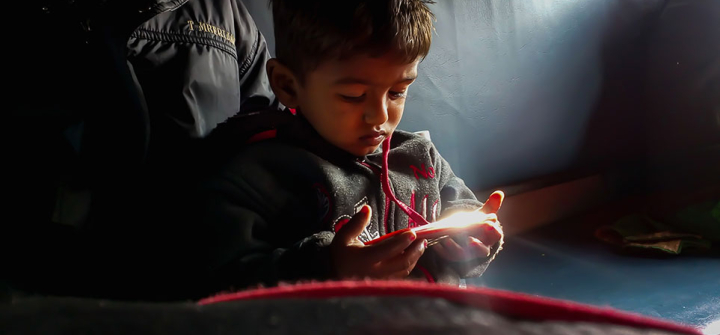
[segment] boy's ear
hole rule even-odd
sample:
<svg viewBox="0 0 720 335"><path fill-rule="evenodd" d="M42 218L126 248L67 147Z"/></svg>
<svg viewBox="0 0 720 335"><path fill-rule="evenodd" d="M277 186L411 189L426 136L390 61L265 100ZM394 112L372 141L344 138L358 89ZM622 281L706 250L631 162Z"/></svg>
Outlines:
<svg viewBox="0 0 720 335"><path fill-rule="evenodd" d="M289 108L298 108L298 90L299 82L296 76L290 69L275 58L273 58L267 61L266 68L267 74L272 90L280 102L285 106Z"/></svg>

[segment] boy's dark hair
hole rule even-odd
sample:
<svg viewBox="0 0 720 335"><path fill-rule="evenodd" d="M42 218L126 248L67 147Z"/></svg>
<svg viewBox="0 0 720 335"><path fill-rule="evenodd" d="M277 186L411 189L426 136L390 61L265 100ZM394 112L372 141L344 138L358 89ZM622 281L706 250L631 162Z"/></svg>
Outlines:
<svg viewBox="0 0 720 335"><path fill-rule="evenodd" d="M434 2L426 0L270 0L273 13L276 57L300 77L317 67L322 61L330 59L345 59L356 54L368 54L372 56L379 56L392 51L399 59L409 63L428 54L432 37L434 16L427 5Z"/></svg>

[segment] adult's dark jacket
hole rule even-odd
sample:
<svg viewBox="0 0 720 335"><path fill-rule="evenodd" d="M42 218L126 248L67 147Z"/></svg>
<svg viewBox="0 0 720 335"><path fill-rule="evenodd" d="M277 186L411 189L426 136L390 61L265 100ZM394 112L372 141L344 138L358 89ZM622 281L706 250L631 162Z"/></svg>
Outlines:
<svg viewBox="0 0 720 335"><path fill-rule="evenodd" d="M269 108L276 104L263 70L269 56L265 41L240 0L71 1L25 1L8 26L14 27L7 41L6 78L10 88L4 91L6 116L3 160L6 170L3 192L7 195L2 226L4 268L0 280L16 289L43 293L135 298L168 298L176 286L204 287L178 282L179 277L191 282L194 263L179 267L189 224L183 221L182 208L173 205L180 192L208 164L204 138L231 116Z"/></svg>

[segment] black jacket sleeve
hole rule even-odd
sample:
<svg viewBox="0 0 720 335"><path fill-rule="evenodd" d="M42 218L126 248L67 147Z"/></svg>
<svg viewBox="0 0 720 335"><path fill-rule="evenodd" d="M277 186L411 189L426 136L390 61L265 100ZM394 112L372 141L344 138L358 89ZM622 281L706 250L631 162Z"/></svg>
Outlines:
<svg viewBox="0 0 720 335"><path fill-rule="evenodd" d="M315 212L314 195L304 196L299 187L294 187L292 178L286 179L273 173L274 167L265 165L255 159L242 156L234 167L210 181L205 182L198 193L201 198L197 205L200 215L196 221L202 231L204 261L215 283L225 287L244 287L256 285L275 285L280 282L291 282L301 280L322 280L331 277L329 246L335 234L316 228L317 216Z"/></svg>

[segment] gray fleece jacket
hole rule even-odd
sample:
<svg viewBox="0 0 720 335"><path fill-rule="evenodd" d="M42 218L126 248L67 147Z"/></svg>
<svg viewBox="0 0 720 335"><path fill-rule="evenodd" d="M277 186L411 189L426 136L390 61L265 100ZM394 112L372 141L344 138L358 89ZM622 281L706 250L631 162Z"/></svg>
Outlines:
<svg viewBox="0 0 720 335"><path fill-rule="evenodd" d="M233 127L233 122L223 125L221 132L229 133L248 132L259 134L233 153L202 185L200 191L201 225L214 232L214 239L205 251L210 259L210 272L225 284L240 287L259 284L272 285L286 281L331 279L329 246L336 231L366 204L372 207L371 222L359 238L364 242L394 231L423 224L411 218L383 189L383 150L363 157L356 157L330 144L321 138L303 117L284 112L268 112L258 116L249 116L235 123L243 128ZM459 210L474 210L482 205L461 179L455 176L447 162L441 157L432 143L419 135L397 130L392 135L387 155L389 184L396 199L431 222ZM502 246L500 242L493 246L491 256L462 263L448 262L438 257L431 246L421 258L411 277L427 279L428 272L436 282L458 284L460 278L480 276Z"/></svg>

